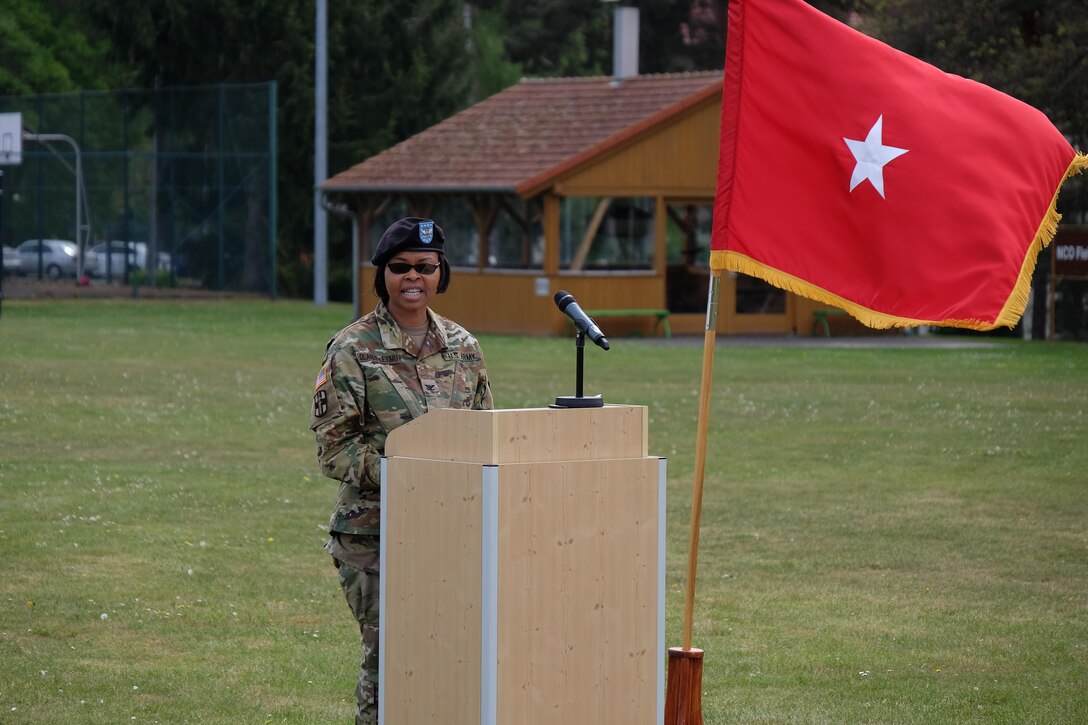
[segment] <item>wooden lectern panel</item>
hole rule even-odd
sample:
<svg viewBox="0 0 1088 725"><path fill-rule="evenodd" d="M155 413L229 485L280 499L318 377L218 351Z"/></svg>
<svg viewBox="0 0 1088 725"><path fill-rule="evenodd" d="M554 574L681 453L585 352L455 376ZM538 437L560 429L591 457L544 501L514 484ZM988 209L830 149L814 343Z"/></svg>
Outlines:
<svg viewBox="0 0 1088 725"><path fill-rule="evenodd" d="M547 408L480 411L437 409L392 432L386 441L385 454L391 458L401 456L490 464L519 463L562 460L594 460L643 457L647 455L648 419L646 406L606 406L598 408L556 410Z"/></svg>
<svg viewBox="0 0 1088 725"><path fill-rule="evenodd" d="M384 664L384 723L480 723L481 615L481 481L479 465L402 458L387 461L389 479L405 482L389 488L382 517L397 524L388 528L383 538L382 583L385 593L381 616L381 656ZM447 694L436 699L435 691Z"/></svg>
<svg viewBox="0 0 1088 725"><path fill-rule="evenodd" d="M594 410L434 411L394 431L388 438L382 476L382 552L379 708L382 725L437 723L448 725L568 725L574 723L633 725L660 723L664 708L664 460L646 455L646 407L608 406Z"/></svg>
<svg viewBox="0 0 1088 725"><path fill-rule="evenodd" d="M658 657L658 458L609 461L514 465L501 468L498 496L498 723L553 725L584 723L624 725L653 722L657 701Z"/></svg>

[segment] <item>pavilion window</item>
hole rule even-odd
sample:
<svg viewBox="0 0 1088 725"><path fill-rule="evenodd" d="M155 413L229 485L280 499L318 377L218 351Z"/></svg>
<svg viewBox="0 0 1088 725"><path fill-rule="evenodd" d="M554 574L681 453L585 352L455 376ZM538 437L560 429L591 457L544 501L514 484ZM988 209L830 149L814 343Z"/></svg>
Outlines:
<svg viewBox="0 0 1088 725"><path fill-rule="evenodd" d="M654 266L655 201L653 197L593 197L573 196L562 199L560 211L560 269L570 271L603 271L652 270Z"/></svg>
<svg viewBox="0 0 1088 725"><path fill-rule="evenodd" d="M473 216L464 196L457 195L436 196L435 206L432 218L442 227L446 239L444 251L450 264L455 267L476 267L480 248L478 231Z"/></svg>
<svg viewBox="0 0 1088 725"><path fill-rule="evenodd" d="M488 254L486 267L500 269L518 269L539 270L543 269L544 259L544 239L541 204L537 199L523 201L514 197L505 197L500 202L487 246Z"/></svg>

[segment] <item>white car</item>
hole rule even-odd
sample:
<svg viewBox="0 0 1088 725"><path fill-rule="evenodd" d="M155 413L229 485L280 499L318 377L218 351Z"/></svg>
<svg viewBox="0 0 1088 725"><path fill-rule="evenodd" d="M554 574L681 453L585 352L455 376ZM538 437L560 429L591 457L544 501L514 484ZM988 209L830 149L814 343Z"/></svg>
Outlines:
<svg viewBox="0 0 1088 725"><path fill-rule="evenodd" d="M34 239L25 241L16 249L21 258L23 274L37 276L39 270L49 279L56 280L63 276L75 276L78 271L78 247L74 242L66 240L48 239L39 240ZM89 254L84 254L83 272L88 275L94 272L96 260Z"/></svg>
<svg viewBox="0 0 1088 725"><path fill-rule="evenodd" d="M96 245L90 249L90 256L95 258L94 266L97 276L114 276L123 277L128 269L147 270L148 244L141 242L127 242L114 240L109 242ZM169 270L171 265L170 254L159 252L158 257L158 263L155 270Z"/></svg>
<svg viewBox="0 0 1088 725"><path fill-rule="evenodd" d="M3 273L6 275L20 275L23 273L22 258L15 248L4 244L3 251Z"/></svg>

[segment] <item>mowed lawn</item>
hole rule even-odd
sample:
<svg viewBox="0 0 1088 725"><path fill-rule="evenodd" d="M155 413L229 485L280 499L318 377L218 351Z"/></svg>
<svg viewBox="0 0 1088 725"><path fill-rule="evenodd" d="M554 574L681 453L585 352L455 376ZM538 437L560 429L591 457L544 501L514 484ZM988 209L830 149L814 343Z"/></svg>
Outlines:
<svg viewBox="0 0 1088 725"><path fill-rule="evenodd" d="M693 643L706 651L703 708L707 723L1088 723L1088 345L945 337L966 346L810 347L791 341L747 346L720 341L714 380ZM307 424L313 381L328 337L348 322L350 307L293 301L4 301L0 333L0 723L349 723L358 639L322 543L336 483L319 476ZM586 390L611 402L649 405L651 453L669 458L667 645L680 645L701 348L613 336L613 350L586 349ZM574 340L481 335L497 406L538 407L574 390Z"/></svg>

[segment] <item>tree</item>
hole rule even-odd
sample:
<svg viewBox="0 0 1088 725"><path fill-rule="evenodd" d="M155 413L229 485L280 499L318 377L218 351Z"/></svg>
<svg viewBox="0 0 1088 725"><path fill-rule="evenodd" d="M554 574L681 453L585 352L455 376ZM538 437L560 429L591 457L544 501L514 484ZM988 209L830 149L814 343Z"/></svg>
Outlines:
<svg viewBox="0 0 1088 725"><path fill-rule="evenodd" d="M1020 99L1044 111L1059 128L1083 143L1088 139L1088 13L1084 12L1083 0L958 0L878 0L862 28L897 48L948 71L982 82Z"/></svg>
<svg viewBox="0 0 1088 725"><path fill-rule="evenodd" d="M579 75L601 75L611 68L611 18L610 5L582 0L483 0L479 6L497 11L505 27L504 40L505 57L521 67L526 75L549 77Z"/></svg>
<svg viewBox="0 0 1088 725"><path fill-rule="evenodd" d="M0 81L0 95L16 95L73 90L83 88L103 88L116 74L116 69L104 60L106 48L101 44L93 44L75 22L75 17L67 12L66 3L58 1L46 2L39 0L5 0L4 12L0 14Z"/></svg>
<svg viewBox="0 0 1088 725"><path fill-rule="evenodd" d="M314 25L315 3L271 0L86 0L82 7L88 18L110 39L114 57L134 69L133 81L143 87L278 81L279 197L278 263L280 290L289 295L309 296L313 277L303 258L312 238ZM346 4L330 3L328 38L329 89L328 98L329 173L334 174L461 109L467 101L469 84L466 30L462 21L461 4L436 0L403 0L397 3L366 0ZM330 235L330 257L349 259L347 231L335 224Z"/></svg>
<svg viewBox="0 0 1088 725"><path fill-rule="evenodd" d="M506 26L506 56L532 76L598 75L611 73L612 63L612 4L579 0L524 0L484 1L484 6L498 12ZM723 69L727 10L727 0L640 0L634 4L640 11L640 73L654 73ZM841 19L866 0L814 0L811 4Z"/></svg>
<svg viewBox="0 0 1088 725"><path fill-rule="evenodd" d="M518 82L522 75L521 65L507 58L505 54L504 43L505 28L502 16L498 9L478 8L466 1L465 8L471 35L467 50L472 64L470 75L472 85L468 101L473 104Z"/></svg>

